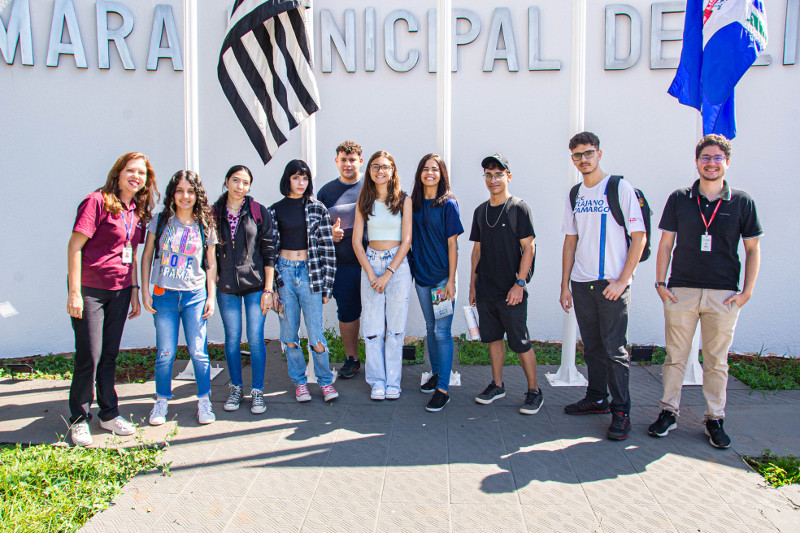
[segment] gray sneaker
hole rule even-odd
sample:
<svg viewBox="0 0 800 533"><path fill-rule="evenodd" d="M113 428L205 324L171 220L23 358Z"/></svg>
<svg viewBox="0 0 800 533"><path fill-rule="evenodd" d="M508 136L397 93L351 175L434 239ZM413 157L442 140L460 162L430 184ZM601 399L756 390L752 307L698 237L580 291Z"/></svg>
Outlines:
<svg viewBox="0 0 800 533"><path fill-rule="evenodd" d="M242 400L243 394L242 388L243 387L231 384L229 385L230 389L230 394L224 406L224 410L229 411L234 411L239 409Z"/></svg>
<svg viewBox="0 0 800 533"><path fill-rule="evenodd" d="M491 404L494 400L499 399L505 397L505 390L503 386L497 386L493 380L486 388L482 393L475 397L475 402L486 405Z"/></svg>
<svg viewBox="0 0 800 533"><path fill-rule="evenodd" d="M260 414L264 413L267 409L264 399L262 390L257 389L251 389L251 399L252 397L251 412L253 414Z"/></svg>

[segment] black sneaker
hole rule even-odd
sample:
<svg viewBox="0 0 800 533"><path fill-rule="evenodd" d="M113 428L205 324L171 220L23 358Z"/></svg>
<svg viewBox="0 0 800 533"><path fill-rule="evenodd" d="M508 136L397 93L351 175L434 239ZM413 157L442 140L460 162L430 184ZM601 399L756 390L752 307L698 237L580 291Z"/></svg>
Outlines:
<svg viewBox="0 0 800 533"><path fill-rule="evenodd" d="M519 409L520 413L528 415L532 415L538 413L543 404L543 396L540 390L530 389L526 394L523 405Z"/></svg>
<svg viewBox="0 0 800 533"><path fill-rule="evenodd" d="M429 394L433 393L436 389L438 383L438 379L439 375L437 374L432 374L425 384L421 385L420 390L422 393Z"/></svg>
<svg viewBox="0 0 800 533"><path fill-rule="evenodd" d="M486 405L491 404L494 400L499 399L505 397L505 390L503 386L497 386L493 380L486 388L482 393L475 397L475 402Z"/></svg>
<svg viewBox="0 0 800 533"><path fill-rule="evenodd" d="M436 388L431 399L428 403L426 407L426 411L433 412L437 412L442 410L446 404L450 402L449 394L444 393Z"/></svg>
<svg viewBox="0 0 800 533"><path fill-rule="evenodd" d="M338 376L343 379L348 379L353 377L360 370L361 366L359 360L355 359L351 356L347 356L346 360L338 372Z"/></svg>
<svg viewBox="0 0 800 533"><path fill-rule="evenodd" d="M607 437L612 440L625 440L628 436L631 430L631 426L629 414L621 411L612 411L612 422L607 433Z"/></svg>
<svg viewBox="0 0 800 533"><path fill-rule="evenodd" d="M667 410L662 410L655 422L648 427L648 432L651 436L658 437L664 437L672 430L677 428L676 417L675 413Z"/></svg>
<svg viewBox="0 0 800 533"><path fill-rule="evenodd" d="M584 398L577 402L564 407L564 412L569 415L600 414L611 412L607 398L600 401L594 401Z"/></svg>
<svg viewBox="0 0 800 533"><path fill-rule="evenodd" d="M709 440L710 444L716 448L725 449L729 447L731 443L731 439L725 432L723 428L723 419L714 420L708 419L705 424L706 427L705 434L710 437Z"/></svg>

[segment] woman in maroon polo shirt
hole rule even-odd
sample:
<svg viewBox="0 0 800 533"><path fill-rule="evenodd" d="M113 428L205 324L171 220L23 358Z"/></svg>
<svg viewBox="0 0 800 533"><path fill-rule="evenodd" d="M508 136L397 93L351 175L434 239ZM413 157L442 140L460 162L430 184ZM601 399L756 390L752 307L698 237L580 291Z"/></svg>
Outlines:
<svg viewBox="0 0 800 533"><path fill-rule="evenodd" d="M116 360L126 317L134 318L140 314L136 253L137 245L142 242L158 194L155 175L149 160L144 154L131 152L120 157L109 172L105 185L85 198L79 206L68 248L68 312L72 319L76 348L73 377L69 396L71 437L74 444L84 446L93 443L88 422L92 416L89 411L94 395L95 383L99 408L100 426L119 435L133 435L135 428L131 423L119 415L115 382Z"/></svg>

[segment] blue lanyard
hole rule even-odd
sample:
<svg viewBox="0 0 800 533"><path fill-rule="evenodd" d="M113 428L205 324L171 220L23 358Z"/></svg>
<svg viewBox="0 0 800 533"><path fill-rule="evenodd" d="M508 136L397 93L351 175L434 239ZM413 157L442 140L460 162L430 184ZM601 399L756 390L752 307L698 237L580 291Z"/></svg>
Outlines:
<svg viewBox="0 0 800 533"><path fill-rule="evenodd" d="M131 233L133 225L133 214L131 211L130 221L130 225L125 217L125 211L121 212L121 216L125 225L126 233L126 245L130 245L130 241Z"/></svg>

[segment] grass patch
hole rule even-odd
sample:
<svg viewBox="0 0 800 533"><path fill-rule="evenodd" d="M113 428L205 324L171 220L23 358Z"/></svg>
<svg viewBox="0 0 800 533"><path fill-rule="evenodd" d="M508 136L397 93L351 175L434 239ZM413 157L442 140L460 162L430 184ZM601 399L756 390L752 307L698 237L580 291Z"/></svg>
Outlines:
<svg viewBox="0 0 800 533"><path fill-rule="evenodd" d="M779 487L792 484L800 484L800 459L791 454L787 456L776 456L768 449L762 449L762 457L755 457L743 456L744 461L765 478L768 483L774 487Z"/></svg>
<svg viewBox="0 0 800 533"><path fill-rule="evenodd" d="M138 473L158 469L168 475L169 465L163 462L161 449L149 446L114 449L87 449L72 447L44 445L24 446L18 444L13 446L0 446L0 526L3 531L46 532L73 532L81 528L94 514L108 507L109 502L120 493L123 486Z"/></svg>
<svg viewBox="0 0 800 533"><path fill-rule="evenodd" d="M729 365L731 374L751 388L758 390L795 390L800 389L800 359L765 356L761 354L749 355L729 354Z"/></svg>
<svg viewBox="0 0 800 533"><path fill-rule="evenodd" d="M488 345L479 341L466 340L466 335L462 334L456 340L456 351L462 365L490 365ZM561 344L556 342L532 341L533 348L538 364L543 365L555 365L560 364L561 356ZM519 365L519 355L510 350L506 341L505 348L505 358L504 365ZM581 345L576 352L576 364L584 365L583 353Z"/></svg>
<svg viewBox="0 0 800 533"><path fill-rule="evenodd" d="M342 340L335 328L329 327L323 332L328 345L329 355L329 361L332 363L343 363L346 358L346 354ZM410 339L406 338L406 345L415 346L416 360L403 360L403 365L414 364L424 364L424 341L421 339ZM366 360L365 344L363 339L359 338L358 345L359 360L363 362ZM308 351L307 347L308 341L306 338L300 338L300 344L307 363L308 359Z"/></svg>

